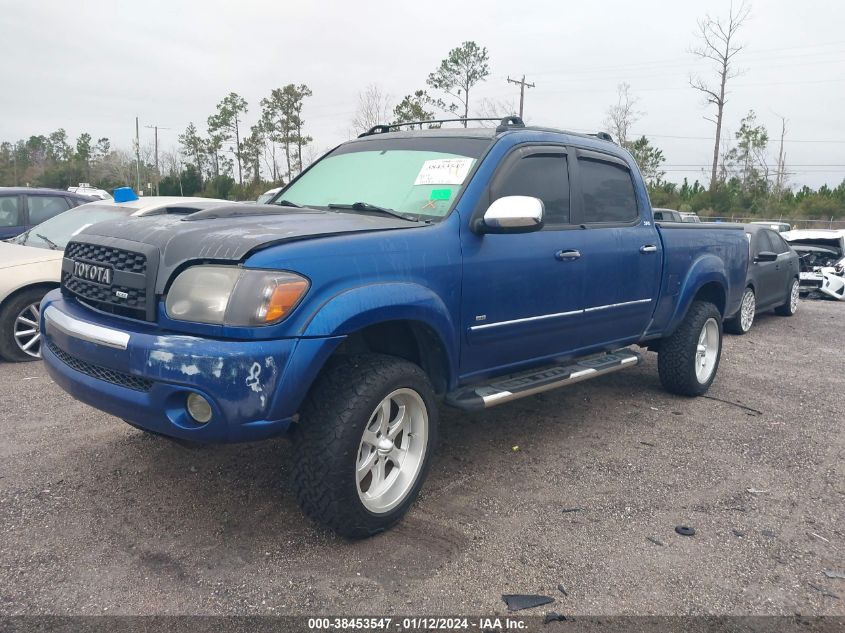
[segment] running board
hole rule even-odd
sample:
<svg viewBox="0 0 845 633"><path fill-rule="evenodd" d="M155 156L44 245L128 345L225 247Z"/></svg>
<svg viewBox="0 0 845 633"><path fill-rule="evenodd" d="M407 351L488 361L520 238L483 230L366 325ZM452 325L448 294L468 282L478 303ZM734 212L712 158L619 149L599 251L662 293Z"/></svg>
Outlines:
<svg viewBox="0 0 845 633"><path fill-rule="evenodd" d="M446 403L457 408L468 410L480 410L550 390L591 379L637 365L642 359L641 355L626 348L609 353L588 357L558 365L500 377L490 382L461 387L446 395Z"/></svg>

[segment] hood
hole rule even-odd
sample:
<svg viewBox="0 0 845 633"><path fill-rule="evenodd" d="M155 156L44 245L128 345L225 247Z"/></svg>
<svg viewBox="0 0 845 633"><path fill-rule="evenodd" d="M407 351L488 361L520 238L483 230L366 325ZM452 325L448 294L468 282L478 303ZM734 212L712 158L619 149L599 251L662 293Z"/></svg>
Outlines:
<svg viewBox="0 0 845 633"><path fill-rule="evenodd" d="M794 230L781 233L781 237L792 245L799 244L819 246L825 246L839 249L841 252L845 247L845 230Z"/></svg>
<svg viewBox="0 0 845 633"><path fill-rule="evenodd" d="M339 212L271 205L229 205L206 210L182 217L170 215L126 218L98 223L87 228L75 237L75 241L88 242L148 253L158 251L157 291L161 292L176 268L190 260L241 261L254 251L287 242L354 233L390 230L400 230L424 226L422 222L412 222L390 217L359 212Z"/></svg>
<svg viewBox="0 0 845 633"><path fill-rule="evenodd" d="M59 250L26 246L4 242L0 242L0 269L23 265L59 260L63 257L63 252Z"/></svg>

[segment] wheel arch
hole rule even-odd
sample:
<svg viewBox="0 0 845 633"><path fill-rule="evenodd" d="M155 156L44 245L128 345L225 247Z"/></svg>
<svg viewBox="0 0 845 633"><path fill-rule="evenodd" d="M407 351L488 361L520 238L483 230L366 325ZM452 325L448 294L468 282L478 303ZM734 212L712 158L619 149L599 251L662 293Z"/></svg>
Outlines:
<svg viewBox="0 0 845 633"><path fill-rule="evenodd" d="M59 288L60 284L57 282L42 281L23 285L15 289L6 295L0 302L0 310L3 310L15 298L25 292L35 289L43 289L45 294L50 291Z"/></svg>

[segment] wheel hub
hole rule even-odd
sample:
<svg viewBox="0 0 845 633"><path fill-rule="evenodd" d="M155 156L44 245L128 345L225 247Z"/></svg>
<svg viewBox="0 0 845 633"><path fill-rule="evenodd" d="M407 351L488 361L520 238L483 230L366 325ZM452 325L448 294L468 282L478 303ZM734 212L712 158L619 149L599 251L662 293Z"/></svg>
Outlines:
<svg viewBox="0 0 845 633"><path fill-rule="evenodd" d="M387 513L401 503L413 488L423 464L427 448L428 434L428 415L424 401L417 392L403 387L387 395L375 409L362 435L355 464L357 487L360 500L369 511L378 514Z"/></svg>

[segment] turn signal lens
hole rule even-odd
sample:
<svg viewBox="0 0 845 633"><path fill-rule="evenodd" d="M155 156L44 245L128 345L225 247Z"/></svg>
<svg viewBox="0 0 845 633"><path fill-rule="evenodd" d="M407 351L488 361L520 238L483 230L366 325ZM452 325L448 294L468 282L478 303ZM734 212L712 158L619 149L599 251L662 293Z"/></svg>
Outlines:
<svg viewBox="0 0 845 633"><path fill-rule="evenodd" d="M269 299L266 304L266 308L262 310L264 312L263 319L265 323L272 323L281 319L289 313L306 291L308 287L308 283L303 280L301 281L291 281L277 285L270 293Z"/></svg>

